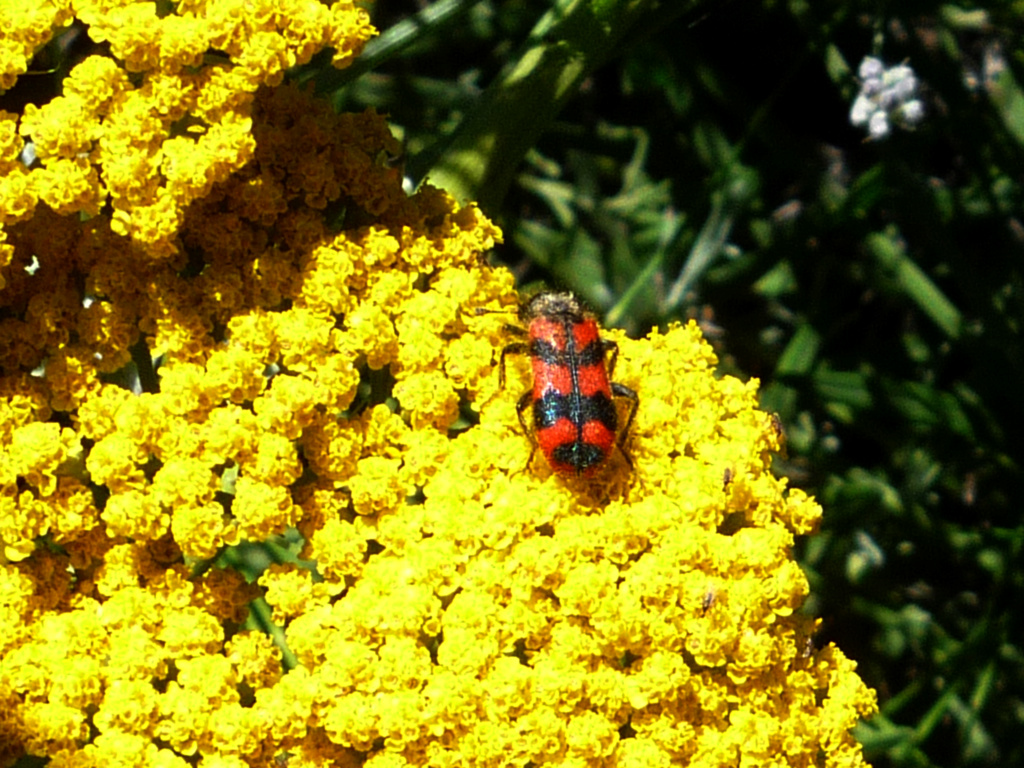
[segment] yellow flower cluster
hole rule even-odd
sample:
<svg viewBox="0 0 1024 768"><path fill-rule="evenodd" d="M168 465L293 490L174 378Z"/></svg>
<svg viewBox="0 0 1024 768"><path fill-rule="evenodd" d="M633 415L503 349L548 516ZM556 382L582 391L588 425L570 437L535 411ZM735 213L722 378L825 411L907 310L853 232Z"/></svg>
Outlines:
<svg viewBox="0 0 1024 768"><path fill-rule="evenodd" d="M161 9L161 3L126 0L55 0L31 5L0 0L5 29L0 44L0 87L8 87L27 70L32 52L72 21L72 8L94 43L106 43L112 57L94 54L76 65L64 82L62 94L43 106L27 105L23 116L0 112L0 226L30 218L41 203L61 215L83 213L94 217L105 204L112 206L111 229L132 239L137 257L166 258L176 253L175 240L188 206L249 161L255 149L251 115L256 88L280 84L285 69L305 62L325 46L335 49L334 65L347 66L373 33L366 12L349 0L339 0L329 7L316 0L189 0L175 4L174 14ZM20 159L22 143L18 135L30 141L36 162L27 168ZM12 250L0 240L0 269L10 261Z"/></svg>
<svg viewBox="0 0 1024 768"><path fill-rule="evenodd" d="M593 482L559 479L531 449L514 413L528 363L510 360L508 389L499 388L496 365L507 318L473 309L515 307L511 276L481 259L501 234L482 214L429 187L409 198L385 159L400 150L383 120L372 113L338 116L294 88L261 88L251 100L251 151L233 155L168 149L169 139L108 154L103 117L86 199L115 201L114 213L84 220L58 205L30 205L9 226L0 311L0 767L32 754L59 768L94 766L452 766L861 766L864 760L848 731L875 701L838 648L813 649L814 621L795 613L808 587L790 552L794 536L814 529L821 509L768 471L781 439L770 416L756 409L756 384L714 376L714 355L693 324L634 341L612 333L622 350L616 375L642 398L629 444L635 471L618 455ZM227 19L235 3L178 4L178 15L140 20L147 7L103 5L89 25L105 34L128 71L197 62L175 31L193 17ZM259 30L295 24L279 36L302 58L331 23L248 5L237 38L217 38L232 58L276 49ZM127 105L135 92L158 97L157 73L142 86L119 69L90 59L63 96ZM253 584L232 566L242 543L268 541L289 531L301 533L301 551L266 568ZM174 212L154 239L121 225L173 187ZM136 139L169 115L179 125L206 96L137 112ZM280 630L271 637L246 620L260 598ZM365 23L354 15L337 33L358 47ZM121 209L117 178L142 195ZM18 187L0 188L0 208L10 214ZM21 152L15 129L5 134L5 159Z"/></svg>

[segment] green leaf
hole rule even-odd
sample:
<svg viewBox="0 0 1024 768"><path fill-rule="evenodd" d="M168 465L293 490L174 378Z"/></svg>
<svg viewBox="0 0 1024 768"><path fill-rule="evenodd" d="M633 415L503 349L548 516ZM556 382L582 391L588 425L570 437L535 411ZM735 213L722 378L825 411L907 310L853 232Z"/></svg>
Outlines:
<svg viewBox="0 0 1024 768"><path fill-rule="evenodd" d="M798 327L793 337L787 345L776 365L775 375L779 377L790 376L799 376L808 374L815 363L821 342L820 334L811 324L805 323Z"/></svg>
<svg viewBox="0 0 1024 768"><path fill-rule="evenodd" d="M962 322L961 315L955 306L915 262L906 255L904 241L890 232L883 233L877 232L868 236L867 241L868 249L875 258L877 263L903 293L950 338L957 338L960 334Z"/></svg>
<svg viewBox="0 0 1024 768"><path fill-rule="evenodd" d="M1018 143L1024 144L1024 92L1013 76L1012 70L1006 67L996 75L990 84L988 90L991 99L1010 134L1015 138Z"/></svg>

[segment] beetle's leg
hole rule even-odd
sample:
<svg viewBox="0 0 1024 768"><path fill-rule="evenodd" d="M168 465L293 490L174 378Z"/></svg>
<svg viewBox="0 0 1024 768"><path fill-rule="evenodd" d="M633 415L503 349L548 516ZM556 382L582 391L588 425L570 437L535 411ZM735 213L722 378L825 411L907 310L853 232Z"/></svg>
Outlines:
<svg viewBox="0 0 1024 768"><path fill-rule="evenodd" d="M616 440L616 444L620 450L630 467L633 468L632 458L627 451L624 446L639 405L639 398L636 392L630 388L616 382L612 382L610 386L612 391L613 397L623 398L629 401L629 411L625 424L619 433Z"/></svg>
<svg viewBox="0 0 1024 768"><path fill-rule="evenodd" d="M600 341L603 353L607 355L611 351L611 356L608 361L607 368L609 378L612 376L616 365L619 349L617 342L602 338Z"/></svg>
<svg viewBox="0 0 1024 768"><path fill-rule="evenodd" d="M526 342L513 342L503 348L500 356L499 367L499 386L504 389L506 378L506 356L511 355L528 354L530 345ZM508 325L505 329L518 335L525 336L526 332L517 326Z"/></svg>
<svg viewBox="0 0 1024 768"><path fill-rule="evenodd" d="M527 391L521 396L516 405L517 415L524 432L530 440L532 448L527 462L522 471L529 468L532 463L535 456L538 445L535 434L527 425L524 415L525 411L532 406L532 391Z"/></svg>

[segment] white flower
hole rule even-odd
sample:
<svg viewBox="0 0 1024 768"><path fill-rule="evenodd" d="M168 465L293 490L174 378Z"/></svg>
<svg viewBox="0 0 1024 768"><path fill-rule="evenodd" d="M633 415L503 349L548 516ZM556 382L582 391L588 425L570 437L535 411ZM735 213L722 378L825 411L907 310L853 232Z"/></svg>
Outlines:
<svg viewBox="0 0 1024 768"><path fill-rule="evenodd" d="M879 58L865 56L858 69L858 75L861 81L861 88L851 108L850 115L851 124L855 126L866 126L871 139L881 139L888 135L893 123L909 129L924 118L924 103L917 98L918 80L910 66L902 64L887 68Z"/></svg>
<svg viewBox="0 0 1024 768"><path fill-rule="evenodd" d="M890 132L889 119L885 112L881 111L877 111L870 115L868 122L868 128L869 136L873 139L880 139L885 137Z"/></svg>
<svg viewBox="0 0 1024 768"><path fill-rule="evenodd" d="M904 123L912 125L923 119L924 113L924 105L920 100L914 99L903 104L898 111L898 116Z"/></svg>
<svg viewBox="0 0 1024 768"><path fill-rule="evenodd" d="M876 110L876 103L870 98L862 93L857 96L851 109L850 116L851 123L856 126L866 124Z"/></svg>
<svg viewBox="0 0 1024 768"><path fill-rule="evenodd" d="M868 56L863 59L858 70L858 76L862 81L866 81L881 77L885 70L883 62L877 58Z"/></svg>

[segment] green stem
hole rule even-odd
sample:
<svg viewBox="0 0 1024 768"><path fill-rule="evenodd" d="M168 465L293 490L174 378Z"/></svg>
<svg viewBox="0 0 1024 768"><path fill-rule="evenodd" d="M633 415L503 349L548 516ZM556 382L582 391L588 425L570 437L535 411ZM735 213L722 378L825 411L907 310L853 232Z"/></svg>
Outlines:
<svg viewBox="0 0 1024 768"><path fill-rule="evenodd" d="M649 285L663 265L669 247L675 243L682 229L685 217L678 215L674 209L670 208L663 213L657 249L642 270L616 303L605 315L605 323L609 326L617 326L623 319L635 300Z"/></svg>
<svg viewBox="0 0 1024 768"><path fill-rule="evenodd" d="M284 630L273 622L271 609L264 597L259 597L250 603L250 614L251 618L261 631L269 635L282 654L282 665L285 670L292 670L298 666L298 661L295 655L288 646Z"/></svg>
<svg viewBox="0 0 1024 768"><path fill-rule="evenodd" d="M132 346L130 351L132 359L136 366L142 391L149 393L159 392L159 377L157 376L153 358L145 336L140 334L136 343Z"/></svg>

